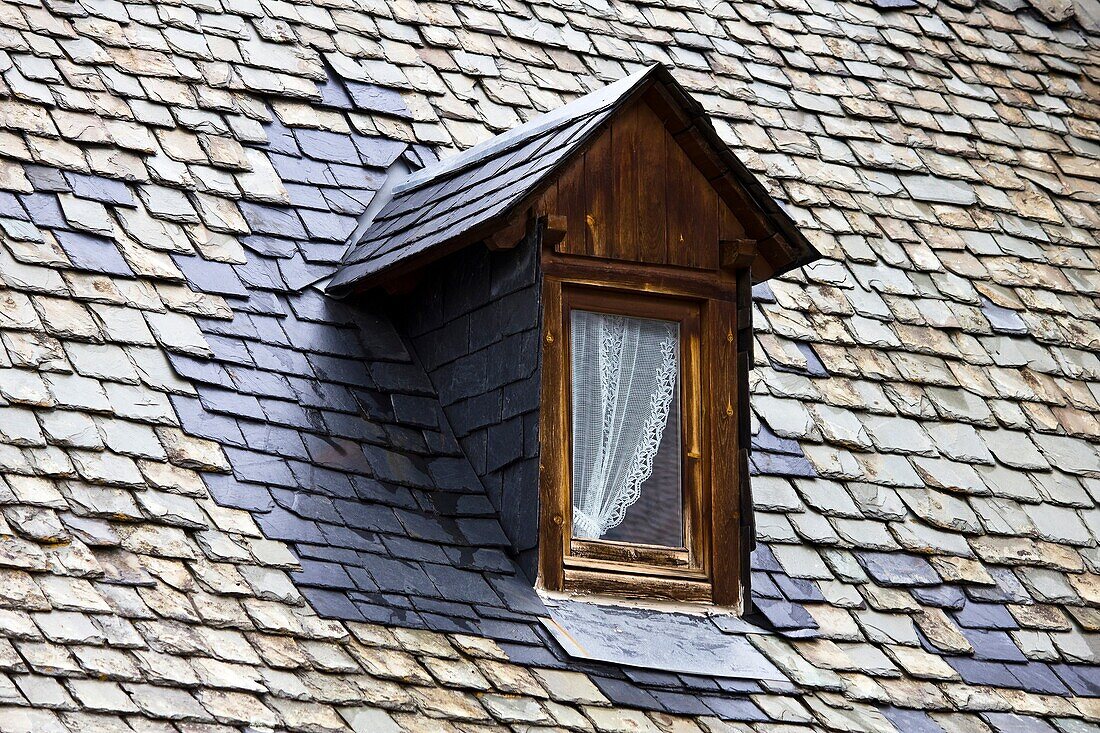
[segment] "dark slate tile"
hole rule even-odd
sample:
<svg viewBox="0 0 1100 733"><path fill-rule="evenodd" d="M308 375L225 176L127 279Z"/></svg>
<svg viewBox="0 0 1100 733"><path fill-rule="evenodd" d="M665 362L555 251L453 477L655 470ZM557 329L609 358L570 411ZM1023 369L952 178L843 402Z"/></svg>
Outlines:
<svg viewBox="0 0 1100 733"><path fill-rule="evenodd" d="M1069 690L1050 665L1040 662L1029 662L1025 664L1011 664L1006 666L1019 682L1019 687L1029 692L1037 694L1050 694L1064 696L1070 695Z"/></svg>
<svg viewBox="0 0 1100 733"><path fill-rule="evenodd" d="M465 545L466 540L452 520L448 518L436 516L429 516L419 511L407 511L396 508L395 513L405 529L406 536L418 540L429 542L436 542L459 546Z"/></svg>
<svg viewBox="0 0 1100 733"><path fill-rule="evenodd" d="M214 334L206 334L206 340L214 354L214 358L221 362L228 362L233 364L249 366L253 365L253 358L244 341L238 338Z"/></svg>
<svg viewBox="0 0 1100 733"><path fill-rule="evenodd" d="M325 407L329 409L355 412L359 410L359 405L353 393L344 386L319 381L315 379L305 379L293 376L288 376L288 380L299 402L306 407L315 408ZM317 422L317 430L323 429L323 422Z"/></svg>
<svg viewBox="0 0 1100 733"><path fill-rule="evenodd" d="M776 600L765 598L754 598L755 606L765 618L771 627L781 631L813 629L818 628L818 624L804 607L788 601Z"/></svg>
<svg viewBox="0 0 1100 733"><path fill-rule="evenodd" d="M361 450L366 457L372 470L373 475L380 480L413 487L434 488L434 485L421 460L417 459L373 445L364 445Z"/></svg>
<svg viewBox="0 0 1100 733"><path fill-rule="evenodd" d="M504 602L505 607L516 613L533 616L549 616L548 612L532 585L525 576L489 574L485 575L489 583Z"/></svg>
<svg viewBox="0 0 1100 733"><path fill-rule="evenodd" d="M269 490L265 487L253 484L240 483L233 475L219 474L204 474L203 479L213 499L221 506L245 510L255 513L263 513L268 512L275 506Z"/></svg>
<svg viewBox="0 0 1100 733"><path fill-rule="evenodd" d="M663 690L651 690L650 695L657 701L662 711L670 714L696 716L707 716L712 715L712 708L708 707L701 698L693 694Z"/></svg>
<svg viewBox="0 0 1100 733"><path fill-rule="evenodd" d="M265 415L257 399L253 396L240 393L234 390L204 384L197 387L200 401L206 409L228 415L250 418L254 420L265 420Z"/></svg>
<svg viewBox="0 0 1100 733"><path fill-rule="evenodd" d="M302 157L300 153L293 156L274 154L269 155L269 159L282 181L321 186L338 186L337 180L326 163Z"/></svg>
<svg viewBox="0 0 1100 733"><path fill-rule="evenodd" d="M4 191L0 191L0 217L5 217L22 221L30 221L30 217L20 202L18 197L11 193Z"/></svg>
<svg viewBox="0 0 1100 733"><path fill-rule="evenodd" d="M605 677L593 676L591 680L611 702L617 705L652 710L661 710L663 706L648 692L627 681Z"/></svg>
<svg viewBox="0 0 1100 733"><path fill-rule="evenodd" d="M298 542L294 547L297 554L302 557L348 566L358 565L361 561L360 553L351 548L335 547L328 544L316 545Z"/></svg>
<svg viewBox="0 0 1100 733"><path fill-rule="evenodd" d="M751 592L754 599L758 598L773 599L782 599L783 595L772 579L769 574L761 571L753 571L751 574Z"/></svg>
<svg viewBox="0 0 1100 733"><path fill-rule="evenodd" d="M249 250L265 257L280 258L289 258L298 253L297 246L294 240L273 236L257 235L253 234L239 239L242 246Z"/></svg>
<svg viewBox="0 0 1100 733"><path fill-rule="evenodd" d="M1057 731L1051 724L1040 718L1013 713L1003 712L1001 713L985 713L981 716L988 722L997 733L1057 733Z"/></svg>
<svg viewBox="0 0 1100 733"><path fill-rule="evenodd" d="M250 256L245 264L233 266L236 276L250 289L255 288L276 291L285 291L287 287L276 261L266 256Z"/></svg>
<svg viewBox="0 0 1100 733"><path fill-rule="evenodd" d="M1017 687L1019 683L1006 664L998 662L992 662L976 660L969 657L954 657L950 656L944 658L960 675L965 682L972 684L1002 687Z"/></svg>
<svg viewBox="0 0 1100 733"><path fill-rule="evenodd" d="M752 437L752 451L763 451L801 456L803 452L797 441L785 438L781 438L774 434L762 421L758 433Z"/></svg>
<svg viewBox="0 0 1100 733"><path fill-rule="evenodd" d="M762 691L760 683L750 680L720 677L715 679L716 685L721 689L728 692L738 694L756 694Z"/></svg>
<svg viewBox="0 0 1100 733"><path fill-rule="evenodd" d="M700 675L680 673L678 676L683 686L687 689L699 691L719 691L724 689L715 678ZM758 692L759 688L754 685L750 685L750 689L754 692Z"/></svg>
<svg viewBox="0 0 1100 733"><path fill-rule="evenodd" d="M1028 604L1033 601L1031 594L1023 585L1011 568L1005 567L991 567L987 569L996 584L992 586L967 586L966 595L973 600L991 603L1021 603Z"/></svg>
<svg viewBox="0 0 1100 733"><path fill-rule="evenodd" d="M855 553L860 564L875 581L882 585L890 587L927 586L939 585L943 581L928 561L918 556L897 552L880 552L863 551Z"/></svg>
<svg viewBox="0 0 1100 733"><path fill-rule="evenodd" d="M319 528L329 546L362 552L384 552L384 546L381 542L379 535L364 530L360 530L340 525L320 524Z"/></svg>
<svg viewBox="0 0 1100 733"><path fill-rule="evenodd" d="M327 497L304 490L289 490L272 488L272 495L278 505L300 517L330 524L342 524L342 517L337 511L332 500Z"/></svg>
<svg viewBox="0 0 1100 733"><path fill-rule="evenodd" d="M780 573L784 572L782 567L777 560L768 545L763 543L758 543L750 555L751 567L755 570Z"/></svg>
<svg viewBox="0 0 1100 733"><path fill-rule="evenodd" d="M306 459L308 455L297 431L266 423L241 420L237 423L248 447L255 450L280 456L287 458Z"/></svg>
<svg viewBox="0 0 1100 733"><path fill-rule="evenodd" d="M960 610L954 613L954 618L960 626L968 628L985 629L997 629L1010 630L1018 628L1018 624L1005 606L996 604L968 602Z"/></svg>
<svg viewBox="0 0 1100 733"><path fill-rule="evenodd" d="M300 150L307 156L311 158L328 162L339 162L344 163L355 160L357 156L356 148L349 135L336 133L320 130L298 128L293 131Z"/></svg>
<svg viewBox="0 0 1100 733"><path fill-rule="evenodd" d="M304 355L294 350L262 342L248 342L248 348L256 366L260 368L301 377L311 377L315 376L311 365Z"/></svg>
<svg viewBox="0 0 1100 733"><path fill-rule="evenodd" d="M268 140L266 147L268 151L294 157L301 156L293 132L273 115L271 121L264 125Z"/></svg>
<svg viewBox="0 0 1100 733"><path fill-rule="evenodd" d="M354 500L337 499L332 503L340 518L335 521L355 529L366 530L391 534L404 534L404 528L398 521L391 507Z"/></svg>
<svg viewBox="0 0 1100 733"><path fill-rule="evenodd" d="M239 365L227 365L224 370L238 391L260 397L267 397L288 400L296 400L297 396L286 377L277 373L255 369Z"/></svg>
<svg viewBox="0 0 1100 733"><path fill-rule="evenodd" d="M492 589L481 574L464 570L446 565L425 564L421 567L435 585L442 597L449 599L475 604L486 604L500 606L502 601Z"/></svg>
<svg viewBox="0 0 1100 733"><path fill-rule="evenodd" d="M343 165L335 163L330 163L328 169L337 186L358 189L379 189L385 181L385 174L380 171L373 171L358 163L350 165Z"/></svg>
<svg viewBox="0 0 1100 733"><path fill-rule="evenodd" d="M190 435L216 441L224 445L245 446L244 437L235 418L206 411L199 399L170 394L169 398L179 418L182 429Z"/></svg>
<svg viewBox="0 0 1100 733"><path fill-rule="evenodd" d="M270 399L263 397L257 397L264 413L269 421L279 424L297 428L301 430L323 431L325 427L318 411L304 407L300 403L277 399Z"/></svg>
<svg viewBox="0 0 1100 733"><path fill-rule="evenodd" d="M364 164L375 168L387 168L399 157L406 147L406 143L382 137L371 137L356 135L354 139L354 143Z"/></svg>
<svg viewBox="0 0 1100 733"><path fill-rule="evenodd" d="M451 633L474 634L484 636L490 636L481 632L481 620L469 619L461 617L424 612L420 612L420 616L430 630L440 633Z"/></svg>
<svg viewBox="0 0 1100 733"><path fill-rule="evenodd" d="M290 258L279 260L278 265L280 273L290 290L299 291L332 274L334 268L330 265L316 265L306 262L299 253Z"/></svg>
<svg viewBox="0 0 1100 733"><path fill-rule="evenodd" d="M331 70L326 69L328 77L325 83L318 85L318 89L321 95L320 103L324 106L337 108L343 110L350 110L354 108L351 100L341 81L333 74Z"/></svg>
<svg viewBox="0 0 1100 733"><path fill-rule="evenodd" d="M66 172L65 176L73 194L83 198L96 200L105 204L132 207L136 205L133 195L128 186L124 182L97 176L70 172Z"/></svg>
<svg viewBox="0 0 1100 733"><path fill-rule="evenodd" d="M326 188L321 190L324 201L329 209L334 212L348 215L354 217L359 217L365 210L375 195L375 191L369 190L342 189Z"/></svg>
<svg viewBox="0 0 1100 733"><path fill-rule="evenodd" d="M770 720L757 705L747 698L737 698L705 696L699 698L719 717L725 720L731 720L743 722L764 722Z"/></svg>
<svg viewBox="0 0 1100 733"><path fill-rule="evenodd" d="M937 724L926 712L918 710L904 709L891 706L887 706L880 709L884 716L900 731L907 733L945 733L942 727Z"/></svg>
<svg viewBox="0 0 1100 733"><path fill-rule="evenodd" d="M753 475L775 475L793 477L813 478L817 475L815 470L806 457L783 454L778 454L763 452L754 452L751 457L751 467Z"/></svg>
<svg viewBox="0 0 1100 733"><path fill-rule="evenodd" d="M263 484L285 487L293 487L297 485L285 461L252 451L225 446L224 449L232 467L234 474L243 480Z"/></svg>
<svg viewBox="0 0 1100 733"><path fill-rule="evenodd" d="M939 586L912 588L911 593L917 601L925 605L951 610L959 610L966 602L966 596L958 586L941 585Z"/></svg>
<svg viewBox="0 0 1100 733"><path fill-rule="evenodd" d="M23 164L25 174L35 190L39 192L66 192L70 190L70 186L62 171L54 167L29 164Z"/></svg>
<svg viewBox="0 0 1100 733"><path fill-rule="evenodd" d="M304 228L299 218L293 209L243 201L238 204L241 212L253 233L274 235L296 239L303 239L307 236Z"/></svg>
<svg viewBox="0 0 1100 733"><path fill-rule="evenodd" d="M974 648L974 657L979 660L992 661L1025 662L1026 658L1006 632L963 627L961 631Z"/></svg>
<svg viewBox="0 0 1100 733"><path fill-rule="evenodd" d="M1075 665L1061 664L1050 667L1066 685L1071 689L1074 694L1092 697L1100 697L1100 668L1090 665Z"/></svg>
<svg viewBox="0 0 1100 733"><path fill-rule="evenodd" d="M411 113L400 94L394 90L370 84L350 80L345 82L347 91L354 105L361 110L369 111L406 119L411 119Z"/></svg>
<svg viewBox="0 0 1100 733"><path fill-rule="evenodd" d="M219 384L223 385L227 383L227 373L223 365L208 359L194 357L166 351L165 355L173 368L180 376L192 382L199 382L209 384Z"/></svg>
<svg viewBox="0 0 1100 733"><path fill-rule="evenodd" d="M323 211L329 210L330 205L324 193L325 189L312 185L288 183L283 185L289 195L291 205L300 211L304 209L315 209Z"/></svg>
<svg viewBox="0 0 1100 733"><path fill-rule="evenodd" d="M370 467L363 455L357 442L328 435L301 434L302 439L306 446L312 461L322 466L341 471L364 473L370 471Z"/></svg>
<svg viewBox="0 0 1100 733"><path fill-rule="evenodd" d="M467 604L457 603L436 598L429 598L418 596L411 596L410 600L414 608L423 613L462 619L466 621L479 621L479 616L472 606Z"/></svg>
<svg viewBox="0 0 1100 733"><path fill-rule="evenodd" d="M437 544L418 541L409 537L388 535L381 537L382 543L387 547L389 557L427 563L444 564L451 563L451 559L444 548Z"/></svg>
<svg viewBox="0 0 1100 733"><path fill-rule="evenodd" d="M818 357L811 344L803 342L796 342L795 346L805 358L807 362L805 372L812 377L828 377L829 373Z"/></svg>
<svg viewBox="0 0 1100 733"><path fill-rule="evenodd" d="M340 498L350 499L355 497L355 491L351 476L343 472L329 469L311 463L300 461L293 461L288 464L299 486L306 487L312 492Z"/></svg>
<svg viewBox="0 0 1100 733"><path fill-rule="evenodd" d="M784 574L777 574L772 576L775 583L785 596L790 600L796 602L825 602L825 598L814 582L810 580L792 578Z"/></svg>
<svg viewBox="0 0 1100 733"><path fill-rule="evenodd" d="M291 576L298 585L343 589L356 588L355 584L341 565L302 558L300 560L301 570L293 571Z"/></svg>
<svg viewBox="0 0 1100 733"><path fill-rule="evenodd" d="M64 228L68 225L58 202L57 196L51 193L33 193L35 194L20 195L19 200L33 222L40 228Z"/></svg>
<svg viewBox="0 0 1100 733"><path fill-rule="evenodd" d="M397 608L390 604L384 605L356 602L356 606L363 619L377 624L407 628L422 629L427 629L431 628L421 615L412 610Z"/></svg>
<svg viewBox="0 0 1100 733"><path fill-rule="evenodd" d="M983 296L980 296L982 313L987 317L994 332L1011 335L1021 335L1026 334L1028 330L1027 325L1015 311L997 305Z"/></svg>
<svg viewBox="0 0 1100 733"><path fill-rule="evenodd" d="M300 590L313 609L322 617L353 621L363 621L367 619L345 593L311 587L302 587Z"/></svg>
<svg viewBox="0 0 1100 733"><path fill-rule="evenodd" d="M133 277L133 272L113 242L108 239L66 230L54 230L55 237L72 264L74 268L103 274ZM35 219L41 227L41 220ZM32 210L31 215L36 216Z"/></svg>
<svg viewBox="0 0 1100 733"><path fill-rule="evenodd" d="M362 566L381 590L385 592L393 592L424 597L440 598L440 592L419 564L408 561L403 561L379 555L363 553L361 557Z"/></svg>
<svg viewBox="0 0 1100 733"><path fill-rule="evenodd" d="M333 436L351 439L357 441L384 442L388 434L384 428L372 422L365 420L360 415L322 411L321 417L329 433Z"/></svg>
<svg viewBox="0 0 1100 733"><path fill-rule="evenodd" d="M316 544L324 543L325 539L314 521L303 519L277 506L266 514L253 515L267 539L282 540L290 542L308 542Z"/></svg>
<svg viewBox="0 0 1100 733"><path fill-rule="evenodd" d="M648 688L653 687L676 688L680 687L680 679L677 674L660 670L626 667L621 670L628 680L634 683Z"/></svg>

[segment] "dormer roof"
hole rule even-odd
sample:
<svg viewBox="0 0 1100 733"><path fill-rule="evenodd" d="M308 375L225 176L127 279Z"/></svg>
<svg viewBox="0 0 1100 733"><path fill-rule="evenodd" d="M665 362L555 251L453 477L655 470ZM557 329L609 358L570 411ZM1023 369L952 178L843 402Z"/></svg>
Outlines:
<svg viewBox="0 0 1100 733"><path fill-rule="evenodd" d="M390 198L347 250L340 269L328 285L328 292L339 295L404 276L430 262L487 237L521 215L562 171L595 139L616 116L644 95L656 109L669 131L715 189L734 209L755 220L755 230L763 235L758 241L767 263L766 276L773 276L804 265L820 256L754 174L738 159L708 122L704 108L658 63L458 154L408 175L390 190ZM755 268L754 277L762 279L759 268Z"/></svg>

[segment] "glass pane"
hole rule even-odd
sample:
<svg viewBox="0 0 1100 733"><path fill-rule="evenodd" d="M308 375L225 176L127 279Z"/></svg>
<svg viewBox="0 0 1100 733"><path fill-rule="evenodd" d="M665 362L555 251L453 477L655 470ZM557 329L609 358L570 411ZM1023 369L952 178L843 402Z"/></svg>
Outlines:
<svg viewBox="0 0 1100 733"><path fill-rule="evenodd" d="M573 310L571 317L572 419L573 437L573 536L582 539L600 539L675 547L683 546L683 514L680 472L679 324L675 322Z"/></svg>

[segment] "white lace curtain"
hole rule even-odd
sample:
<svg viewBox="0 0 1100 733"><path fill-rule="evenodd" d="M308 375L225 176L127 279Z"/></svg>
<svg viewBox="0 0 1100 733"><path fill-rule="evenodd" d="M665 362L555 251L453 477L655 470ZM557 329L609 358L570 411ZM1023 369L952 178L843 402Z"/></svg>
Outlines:
<svg viewBox="0 0 1100 733"><path fill-rule="evenodd" d="M573 433L573 537L596 540L623 521L627 509L639 499L642 484L651 474L677 386L679 323L580 311L573 311L571 322Z"/></svg>

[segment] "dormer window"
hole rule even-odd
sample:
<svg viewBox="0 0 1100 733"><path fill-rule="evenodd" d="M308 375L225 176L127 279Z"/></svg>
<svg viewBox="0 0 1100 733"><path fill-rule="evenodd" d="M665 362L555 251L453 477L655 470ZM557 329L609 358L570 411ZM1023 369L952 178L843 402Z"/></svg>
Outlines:
<svg viewBox="0 0 1100 733"><path fill-rule="evenodd" d="M748 372L751 362L751 285L818 256L789 219L721 142L700 108L662 67L653 67L397 182L349 253L329 288L332 293L382 286L392 293L414 292L399 308L415 320L414 345L426 351L424 362L457 437L493 502L521 563L546 591L744 606L753 533L748 477Z"/></svg>

